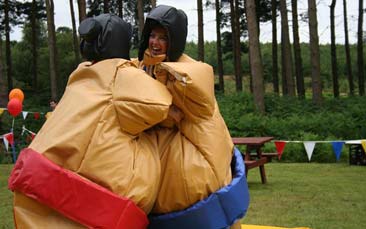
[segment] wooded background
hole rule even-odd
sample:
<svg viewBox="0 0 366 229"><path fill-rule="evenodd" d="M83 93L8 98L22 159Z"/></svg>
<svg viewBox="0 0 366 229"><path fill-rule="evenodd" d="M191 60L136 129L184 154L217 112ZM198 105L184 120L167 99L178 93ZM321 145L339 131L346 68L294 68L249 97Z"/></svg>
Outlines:
<svg viewBox="0 0 366 229"><path fill-rule="evenodd" d="M197 0L198 28L198 40L187 44L186 51L190 56L213 65L217 76L216 90L224 92L226 79L223 75L234 75L236 92L240 92L246 89L251 93L258 112L265 113L264 97L266 93L273 93L282 96L296 97L303 99L310 96L314 104L321 106L325 90L331 90L334 97L345 96L365 96L365 82L364 75L365 67L363 46L366 40L363 29L363 15L365 11L363 0L358 1L359 6L357 44L351 46L348 41L347 1L328 0L330 13L331 45L320 45L317 26L317 1L308 0L308 10L306 15L297 15L297 0L223 0L207 1ZM39 96L39 103L47 104L49 98L59 99L62 95L69 75L82 60L79 51L79 39L76 26L76 20L80 21L87 17L109 12L116 14L133 25L134 32L131 56L135 57L144 21L144 15L157 5L157 1L141 0L130 1L116 0L77 0L77 9L73 8L73 1L70 0L70 14L64 17L71 17L72 28L63 27L55 28L53 0L38 0L28 1L0 0L1 7L0 42L0 107L6 107L8 92L13 88L18 87L25 91L28 97ZM204 42L203 18L204 10L216 8L216 24L217 42ZM336 4L343 4L344 31L336 31L344 34L345 40L344 45L335 45L334 9ZM264 45L259 42L260 22L272 22L272 42ZM309 25L310 43L300 43L299 37L298 20L306 21ZM23 38L19 41L10 41L10 30L15 25L23 27ZM277 20L281 21L281 32L276 29ZM292 18L287 18L288 11L292 11ZM79 18L75 18L76 9L78 12ZM277 41L278 32L282 40ZM288 28L291 20L292 29ZM293 44L289 43L292 36Z"/></svg>
<svg viewBox="0 0 366 229"><path fill-rule="evenodd" d="M199 22L197 27L198 39L187 43L185 53L214 67L216 96L223 116L232 136L272 136L276 139L289 140L343 140L364 139L366 135L366 106L364 73L366 66L364 62L365 52L363 48L366 38L363 23L364 8L363 1L359 0L357 44L348 44L347 1L328 0L330 13L329 24L331 31L330 44L319 44L316 8L320 1L308 0L308 9L306 14L297 14L297 1L255 0L205 1L197 0L197 11ZM71 18L73 28L63 27L55 28L54 15L54 2L50 0L24 1L0 0L0 111L4 111L8 102L8 93L13 88L20 88L24 93L23 112L29 113L26 119L22 114L14 118L6 112L0 113L0 134L6 134L11 130L14 134L17 153L31 142L30 133L23 135L23 126L36 134L45 121L44 115L48 110L48 103L51 98L59 100L62 96L70 74L82 60L79 51L79 39L75 22L106 12L115 13L133 25L134 32L131 53L131 57L136 57L139 38L144 21L142 17L156 5L156 1L77 1L77 9L73 8L73 0L70 0L70 14L63 16ZM206 42L204 38L202 15L208 9L215 9L217 41ZM300 144L288 144L282 161L302 162L307 161L306 153ZM312 161L321 162L335 162L335 158L329 144L319 144L315 149ZM261 29L260 22L272 23L272 42L262 44L259 40ZM337 3L343 5L344 30L335 31L334 18L334 9ZM308 43L299 41L299 20L308 24L310 39ZM10 41L10 30L16 26L22 27L22 38L18 41ZM344 44L335 44L335 36L345 37ZM0 163L6 161L4 155L0 153ZM279 32L276 26L278 20L282 26ZM286 18L290 10L293 18ZM75 18L75 11L78 11L79 18Z"/></svg>

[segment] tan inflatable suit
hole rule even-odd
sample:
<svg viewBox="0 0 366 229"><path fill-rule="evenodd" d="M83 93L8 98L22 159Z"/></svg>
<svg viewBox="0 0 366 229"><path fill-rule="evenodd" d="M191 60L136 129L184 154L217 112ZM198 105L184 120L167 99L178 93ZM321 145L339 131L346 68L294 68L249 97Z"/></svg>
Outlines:
<svg viewBox="0 0 366 229"><path fill-rule="evenodd" d="M212 67L204 63L196 61L183 54L177 62L163 62L155 66L155 75L158 81L163 81L173 96L173 102L184 114L184 119L178 124L173 126L169 118L155 128L157 132L162 172L161 182L157 199L153 211L155 213L165 213L182 210L199 201L231 182L231 170L230 163L232 158L233 144L228 130L219 110L214 94L214 79Z"/></svg>
<svg viewBox="0 0 366 229"><path fill-rule="evenodd" d="M141 39L142 43L139 50L140 67L166 86L173 97L173 104L184 113L184 119L179 123L175 125L169 119L163 122L157 130L158 140L162 170L162 174L158 197L154 206L153 213L167 213L182 210L203 199L228 184L232 181L230 164L233 154L233 145L230 134L220 113L214 92L214 74L211 66L194 60L186 55L182 55L186 41L187 29L187 18L184 12L171 6L159 5L150 12L146 19ZM168 48L167 55L151 56L148 48L150 34L153 28L158 25L164 27L168 34Z"/></svg>
<svg viewBox="0 0 366 229"><path fill-rule="evenodd" d="M143 132L166 118L172 101L172 97L166 87L159 82L150 77L131 62L123 59L108 59L94 64L87 62L82 63L70 76L65 92L56 109L41 129L29 147L63 168L72 172L120 196L131 200L146 213L150 213L157 195L161 171L159 159L158 144L155 132ZM27 196L15 190L14 197L14 215L17 228L85 228L50 208L28 197L31 193ZM18 164L13 174L21 172L22 165ZM78 195L84 195L80 190L67 190L67 192L79 192ZM96 209L84 209L80 205L80 211L92 211ZM55 197L62 200L63 195ZM26 182L19 186L27 186ZM48 187L40 187L37 189L45 189ZM50 197L55 194L49 192ZM13 179L14 184L17 179ZM65 199L65 203L69 200Z"/></svg>
<svg viewBox="0 0 366 229"><path fill-rule="evenodd" d="M29 147L45 156L57 164L107 188L118 195L131 199L142 209L147 213L151 210L157 194L160 175L160 167L156 137L149 132L142 132L166 118L171 101L171 96L164 86L157 81L146 76L143 71L135 68L130 62L120 59L101 61L93 65L84 62L71 76L64 95L56 109L39 132ZM73 224L49 208L45 207L20 193L16 192L14 206L16 225L20 228L56 228L69 227Z"/></svg>

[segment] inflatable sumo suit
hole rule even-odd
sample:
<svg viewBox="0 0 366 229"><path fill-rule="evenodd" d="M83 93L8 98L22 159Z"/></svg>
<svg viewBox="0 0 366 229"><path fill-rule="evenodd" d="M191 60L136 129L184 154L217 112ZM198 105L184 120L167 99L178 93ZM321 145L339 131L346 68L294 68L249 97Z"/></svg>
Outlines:
<svg viewBox="0 0 366 229"><path fill-rule="evenodd" d="M194 60L183 53L185 46L187 31L187 18L184 12L173 7L161 5L151 11L146 19L142 35L142 41L139 52L140 67L150 74L155 79L165 85L173 96L173 104L184 113L184 118L173 126L169 118L156 127L162 171L158 195L150 219L150 228L223 228L231 225L245 214L249 201L246 179L242 172L233 168L244 168L243 161L240 154L233 154L234 148L228 129L220 113L214 92L214 76L212 67L207 64ZM168 48L167 55L151 56L148 48L149 38L152 28L158 25L163 26L168 32ZM225 189L225 197L219 193Z"/></svg>
<svg viewBox="0 0 366 229"><path fill-rule="evenodd" d="M164 85L150 77L129 60L129 43L131 35L131 26L115 15L104 14L97 17L87 19L81 23L79 31L82 38L81 49L83 56L95 62L82 62L71 75L64 94L52 115L45 123L29 147L22 151L9 179L9 188L14 191L14 215L17 228L146 228L148 224L146 213L150 213L157 195L161 172L156 134L147 130L156 124L166 119L173 98Z"/></svg>

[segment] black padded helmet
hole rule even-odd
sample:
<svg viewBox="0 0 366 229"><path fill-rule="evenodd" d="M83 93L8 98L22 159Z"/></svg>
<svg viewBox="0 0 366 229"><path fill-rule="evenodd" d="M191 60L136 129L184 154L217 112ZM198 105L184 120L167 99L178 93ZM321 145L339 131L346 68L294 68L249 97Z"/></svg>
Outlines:
<svg viewBox="0 0 366 229"><path fill-rule="evenodd" d="M188 23L186 14L181 10L179 10L171 6L164 5L160 5L155 8L151 10L149 14L147 15L141 37L141 41L138 54L139 60L142 60L144 55L145 50L148 48L150 34L153 27L157 25L160 25L165 28L168 32L169 44L167 52L167 56L170 61L176 61L182 54L185 48L187 33L187 25Z"/></svg>
<svg viewBox="0 0 366 229"><path fill-rule="evenodd" d="M114 58L120 58L129 59L130 43L132 32L131 25L123 20L119 17L115 15L111 14L103 14L91 18L87 18L81 22L78 30L81 38L80 49L82 56L86 59L90 61L97 61L105 59Z"/></svg>

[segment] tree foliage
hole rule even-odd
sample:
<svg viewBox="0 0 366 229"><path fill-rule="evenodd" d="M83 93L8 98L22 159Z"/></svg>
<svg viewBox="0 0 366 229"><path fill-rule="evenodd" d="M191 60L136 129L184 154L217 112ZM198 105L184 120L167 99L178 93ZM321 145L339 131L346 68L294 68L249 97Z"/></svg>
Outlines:
<svg viewBox="0 0 366 229"><path fill-rule="evenodd" d="M137 4L137 0L132 0L128 1L123 1L123 19L131 24L133 28L133 32L132 43L134 47L137 47L139 43L139 35L138 19ZM87 0L87 17L97 16L98 15L104 12L104 1L102 0ZM117 15L119 14L118 9L119 9L118 2L117 0L110 0L109 3L108 7L109 12ZM150 0L143 0L144 12L148 12L152 9Z"/></svg>
<svg viewBox="0 0 366 229"><path fill-rule="evenodd" d="M257 20L258 24L260 22L266 22L270 20L271 20L271 0L255 0L256 10ZM244 1L239 1L239 11L240 19L239 17L240 25L240 33L242 38L246 38L248 34L247 33L247 21L245 15L245 10ZM230 1L222 1L223 14L222 17L222 28L229 28L230 26L230 13L228 9L229 7L228 2Z"/></svg>
<svg viewBox="0 0 366 229"><path fill-rule="evenodd" d="M20 21L21 7L23 3L19 1L9 0L0 0L0 5L3 7L0 7L0 34L4 34L5 24L5 15L4 17L5 9L5 1L7 1L7 3L9 6L9 24L12 26L16 26L21 24L22 23L21 19Z"/></svg>
<svg viewBox="0 0 366 229"><path fill-rule="evenodd" d="M39 89L37 93L32 90L32 84L31 71L33 67L31 45L30 41L32 36L31 25L29 22L29 14L30 0L28 0L21 5L18 1L10 1L13 5L13 9L11 18L15 23L22 23L22 39L19 41L12 41L10 45L12 52L13 71L14 87L20 87L27 92L29 96L38 95L45 104L50 97L49 92L50 88L49 73L47 35L44 17L44 0L37 1L37 18L40 18L37 22L37 50L38 54L37 61L39 64L37 71L38 75ZM57 71L59 78L59 84L58 88L60 96L64 90L65 85L70 74L74 70L72 46L72 34L70 28L59 28L56 32L59 65ZM332 88L330 52L328 45L320 45L320 62L321 66L320 73L322 79L321 83L325 90ZM226 31L222 33L223 67L226 76L234 74L231 33ZM346 80L349 74L347 70L345 50L343 45L337 45L337 67L339 71L340 83L340 96L350 93L346 90L348 84ZM272 45L268 44L261 44L261 48L263 68L263 74L265 83L271 82L273 69L272 66L272 55L271 51ZM309 44L303 43L301 45L303 64L303 72L305 80L305 89L307 94L309 94L311 67L310 59ZM243 40L244 33L242 30L242 39L240 44L242 73L247 76L250 72L248 54L248 43ZM215 42L205 42L205 62L212 65L217 71L216 46ZM136 5L136 0L132 1L124 1L124 19L135 26ZM90 16L103 12L103 1L89 0L87 7ZM193 57L197 59L197 44L189 42L186 47L186 52ZM351 53L350 60L353 64L357 62L357 51L355 46L351 45ZM117 13L118 5L119 1L115 0L109 1L110 12ZM220 13L224 16L228 13L228 6L227 1L221 1ZM138 42L138 37L134 38L135 45L131 53L131 57L136 57L136 49ZM150 11L150 1L146 1L144 12ZM350 69L353 74L357 75L357 66L355 65ZM2 57L5 58L5 43L3 40ZM222 28L230 25L227 20L221 24ZM266 92L273 90L271 85L266 87ZM267 2L268 10L270 10L270 1L263 1ZM3 8L0 6L0 15L3 15ZM7 64L3 61L3 69L5 70ZM263 12L268 11L262 7L260 7ZM91 4L95 4L94 8L90 8ZM137 34L137 27L135 27L135 34ZM263 20L269 17L262 16ZM0 0L1 5L5 0ZM0 30L1 34L5 30ZM0 20L3 21L3 16Z"/></svg>

